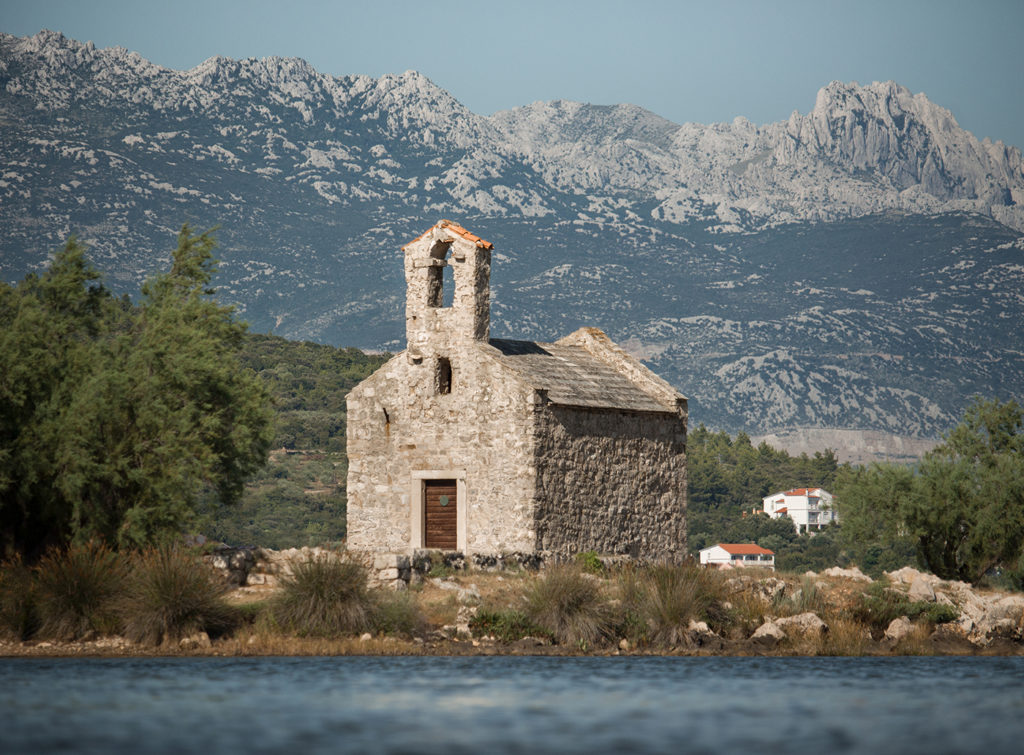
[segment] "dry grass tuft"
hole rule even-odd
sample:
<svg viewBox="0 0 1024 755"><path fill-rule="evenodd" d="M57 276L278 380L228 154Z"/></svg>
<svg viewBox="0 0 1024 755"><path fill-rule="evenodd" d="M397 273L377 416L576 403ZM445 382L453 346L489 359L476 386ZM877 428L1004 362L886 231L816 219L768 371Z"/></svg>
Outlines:
<svg viewBox="0 0 1024 755"><path fill-rule="evenodd" d="M35 604L39 619L38 635L49 639L68 641L85 638L97 633L116 632L120 626L113 602L124 586L125 574L123 560L105 545L91 542L85 544L71 545L67 549L50 551L35 568Z"/></svg>
<svg viewBox="0 0 1024 755"><path fill-rule="evenodd" d="M559 644L586 649L611 636L613 622L609 607L602 594L600 581L582 572L578 565L566 564L551 567L527 588L525 596L525 613L529 621L552 635Z"/></svg>
<svg viewBox="0 0 1024 755"><path fill-rule="evenodd" d="M671 647L685 642L688 636L688 627L691 620L717 619L715 608L720 602L720 581L716 572L691 564L678 566L672 565L654 565L645 570L639 583L639 603L640 615L650 629L649 638L653 643Z"/></svg>
<svg viewBox="0 0 1024 755"><path fill-rule="evenodd" d="M280 628L303 637L335 637L362 633L372 628L374 603L368 587L366 569L361 564L328 556L323 556L295 565L291 574L281 579L279 594L269 603L270 615Z"/></svg>
<svg viewBox="0 0 1024 755"><path fill-rule="evenodd" d="M416 596L412 592L384 590L377 593L374 597L372 609L372 623L375 630L381 634L405 637L416 637L425 634L428 626L426 618L418 603Z"/></svg>
<svg viewBox="0 0 1024 755"><path fill-rule="evenodd" d="M28 639L35 630L38 624L35 606L35 587L31 570L23 564L19 556L0 565L0 639L12 641L22 641Z"/></svg>
<svg viewBox="0 0 1024 755"><path fill-rule="evenodd" d="M132 641L151 645L168 644L187 636L204 631L213 636L226 633L236 626L240 613L223 599L227 588L202 561L193 554L176 548L163 547L146 550L135 556L119 608L124 624L124 634Z"/></svg>

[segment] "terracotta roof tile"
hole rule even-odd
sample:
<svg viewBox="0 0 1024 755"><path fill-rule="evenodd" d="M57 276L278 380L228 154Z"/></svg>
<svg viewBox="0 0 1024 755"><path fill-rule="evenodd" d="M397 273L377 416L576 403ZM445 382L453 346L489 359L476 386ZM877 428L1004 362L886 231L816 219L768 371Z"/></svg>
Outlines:
<svg viewBox="0 0 1024 755"><path fill-rule="evenodd" d="M720 543L717 545L732 555L775 555L773 551L761 547L754 544L724 544Z"/></svg>
<svg viewBox="0 0 1024 755"><path fill-rule="evenodd" d="M776 495L789 496L813 496L820 493L821 489L819 488L797 488Z"/></svg>
<svg viewBox="0 0 1024 755"><path fill-rule="evenodd" d="M449 220L443 219L415 239L402 247L404 249L410 245L419 241L432 232L435 228L448 230L467 241L473 243L479 248L493 250L493 244L470 232L463 227Z"/></svg>

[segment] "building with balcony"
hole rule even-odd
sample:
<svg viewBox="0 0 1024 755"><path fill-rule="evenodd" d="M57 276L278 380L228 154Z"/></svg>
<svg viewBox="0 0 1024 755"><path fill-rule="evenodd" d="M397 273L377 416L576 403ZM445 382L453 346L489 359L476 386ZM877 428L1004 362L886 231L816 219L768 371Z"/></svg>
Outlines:
<svg viewBox="0 0 1024 755"><path fill-rule="evenodd" d="M763 498L763 509L772 519L787 516L792 520L798 533L819 531L831 523L839 521L838 515L833 504L833 496L828 492L820 488L799 488L774 494Z"/></svg>

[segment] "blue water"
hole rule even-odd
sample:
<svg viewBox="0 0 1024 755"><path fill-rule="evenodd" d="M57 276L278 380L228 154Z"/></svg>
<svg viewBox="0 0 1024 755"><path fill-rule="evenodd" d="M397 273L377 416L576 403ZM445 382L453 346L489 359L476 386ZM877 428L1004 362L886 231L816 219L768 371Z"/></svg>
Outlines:
<svg viewBox="0 0 1024 755"><path fill-rule="evenodd" d="M407 658L345 657L341 658L121 659L0 659L0 753L94 752L99 753L263 752L318 753L537 753L654 752L677 753L1024 753L1024 658L555 658L533 657Z"/></svg>

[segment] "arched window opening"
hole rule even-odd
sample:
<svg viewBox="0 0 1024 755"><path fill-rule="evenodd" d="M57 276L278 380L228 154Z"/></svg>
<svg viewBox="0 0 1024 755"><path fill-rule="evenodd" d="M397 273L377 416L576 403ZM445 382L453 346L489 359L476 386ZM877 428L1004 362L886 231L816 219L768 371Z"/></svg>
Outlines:
<svg viewBox="0 0 1024 755"><path fill-rule="evenodd" d="M454 296L454 276L449 264L451 243L437 242L431 248L429 253L431 266L427 268L427 306L435 308L451 307Z"/></svg>
<svg viewBox="0 0 1024 755"><path fill-rule="evenodd" d="M442 273L441 294L441 302L440 306L445 308L453 306L454 301L455 285L453 265L449 264L441 269Z"/></svg>
<svg viewBox="0 0 1024 755"><path fill-rule="evenodd" d="M435 374L435 393L439 395L450 394L452 387L452 368L450 359L442 357L437 359Z"/></svg>

